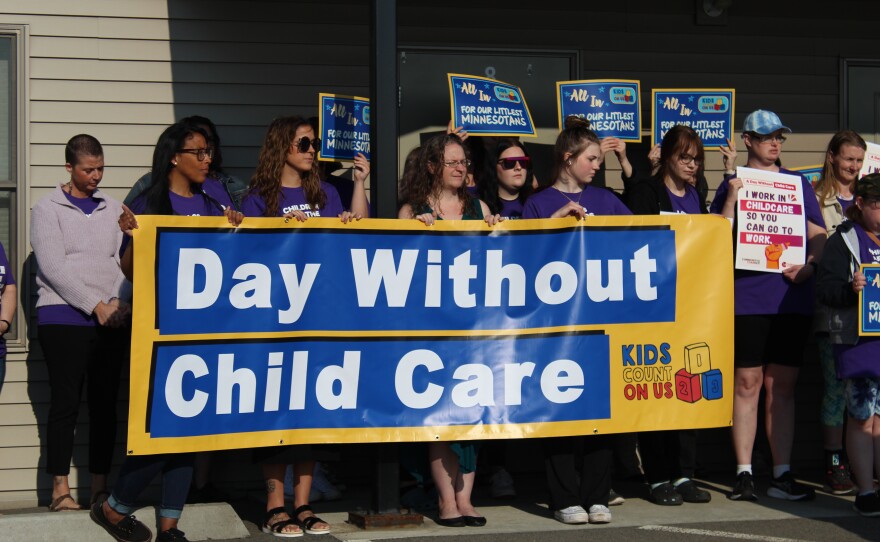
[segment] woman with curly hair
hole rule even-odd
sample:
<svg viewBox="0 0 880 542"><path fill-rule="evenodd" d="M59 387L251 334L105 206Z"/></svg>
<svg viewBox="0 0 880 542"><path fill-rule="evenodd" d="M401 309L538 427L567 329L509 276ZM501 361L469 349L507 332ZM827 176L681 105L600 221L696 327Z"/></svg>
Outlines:
<svg viewBox="0 0 880 542"><path fill-rule="evenodd" d="M319 178L316 156L320 143L308 121L300 116L278 117L270 125L260 152L258 164L250 183L249 191L242 203L242 211L245 216L294 218L303 222L309 217L340 217L344 222L369 216L369 208L364 185L370 170L369 161L360 152L354 160L354 189L350 211L345 211L335 187Z"/></svg>

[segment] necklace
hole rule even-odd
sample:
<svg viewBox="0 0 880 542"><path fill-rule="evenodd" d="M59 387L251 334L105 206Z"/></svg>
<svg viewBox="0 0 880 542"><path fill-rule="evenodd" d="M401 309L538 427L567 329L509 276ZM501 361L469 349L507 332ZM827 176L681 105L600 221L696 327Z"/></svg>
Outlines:
<svg viewBox="0 0 880 542"><path fill-rule="evenodd" d="M577 200L570 197L567 193L560 190L554 186L553 188L564 197L571 202L583 207L581 204L581 198L583 194L583 190L579 191Z"/></svg>
<svg viewBox="0 0 880 542"><path fill-rule="evenodd" d="M445 218L446 217L448 213L444 212L443 209L441 200L438 197L436 207L437 215L441 217L441 218ZM460 203L456 198L456 204L460 205Z"/></svg>

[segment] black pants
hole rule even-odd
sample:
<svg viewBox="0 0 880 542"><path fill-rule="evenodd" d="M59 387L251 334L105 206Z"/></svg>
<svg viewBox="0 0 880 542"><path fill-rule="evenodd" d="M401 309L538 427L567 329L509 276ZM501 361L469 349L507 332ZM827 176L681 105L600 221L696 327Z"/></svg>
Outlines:
<svg viewBox="0 0 880 542"><path fill-rule="evenodd" d="M87 382L87 399L89 418L89 472L93 474L107 474L110 470L117 429L117 402L121 369L128 350L130 332L127 328L113 329L100 326L40 325L38 329L40 343L47 362L50 387L50 405L47 427L47 473L54 476L69 475L76 426L83 386Z"/></svg>
<svg viewBox="0 0 880 542"><path fill-rule="evenodd" d="M670 430L666 431L643 432L639 434L639 447L646 478L649 484L654 484L669 481L673 482L683 477L690 478L694 477L696 449L696 430Z"/></svg>
<svg viewBox="0 0 880 542"><path fill-rule="evenodd" d="M552 510L559 510L572 506L581 506L588 510L590 506L597 504L607 506L611 482L612 451L615 435L592 435L588 436L561 437L542 439L545 457L545 467L550 497L549 505Z"/></svg>

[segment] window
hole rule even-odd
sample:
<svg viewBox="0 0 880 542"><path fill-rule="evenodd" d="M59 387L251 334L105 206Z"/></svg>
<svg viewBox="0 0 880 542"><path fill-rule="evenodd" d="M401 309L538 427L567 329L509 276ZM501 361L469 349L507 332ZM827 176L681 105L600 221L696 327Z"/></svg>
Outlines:
<svg viewBox="0 0 880 542"><path fill-rule="evenodd" d="M19 308L11 330L6 336L10 350L25 347L21 324L24 314L22 299L29 299L23 294L29 279L22 270L23 255L27 253L25 245L24 228L19 222L21 210L25 208L23 199L26 191L23 180L25 149L25 105L24 48L26 27L19 25L0 25L0 239L14 273L19 292Z"/></svg>

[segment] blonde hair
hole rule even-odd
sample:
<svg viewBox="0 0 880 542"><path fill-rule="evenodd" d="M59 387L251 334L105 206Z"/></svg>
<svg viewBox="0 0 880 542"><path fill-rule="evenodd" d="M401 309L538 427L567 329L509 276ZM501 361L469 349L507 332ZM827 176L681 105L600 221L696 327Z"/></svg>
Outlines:
<svg viewBox="0 0 880 542"><path fill-rule="evenodd" d="M821 178L817 183L815 187L815 192L820 202L838 196L837 179L834 174L834 168L831 160L831 156L839 154L844 145L850 145L866 150L867 146L863 138L858 134L851 130L844 130L836 133L829 142L827 149Z"/></svg>

